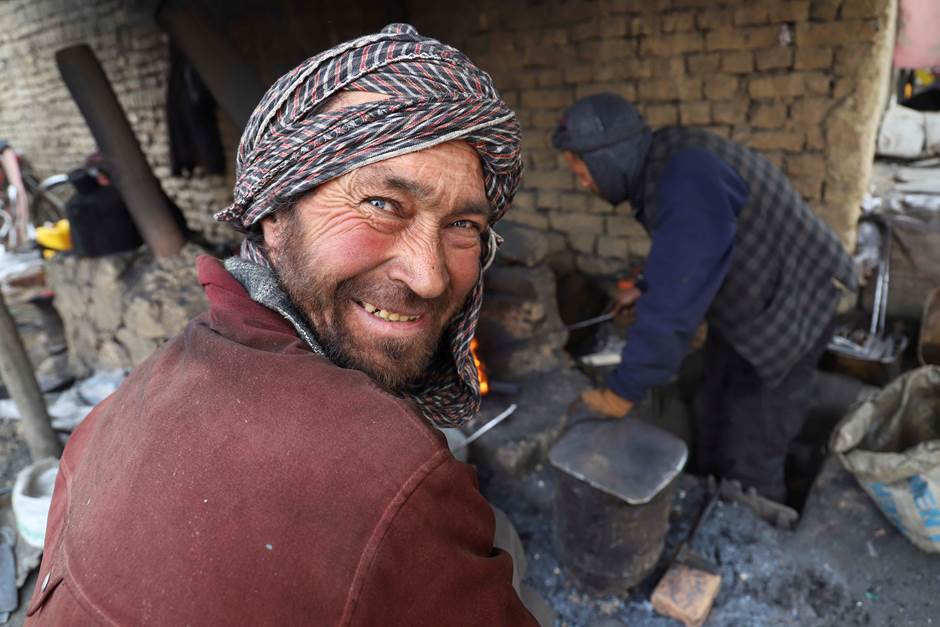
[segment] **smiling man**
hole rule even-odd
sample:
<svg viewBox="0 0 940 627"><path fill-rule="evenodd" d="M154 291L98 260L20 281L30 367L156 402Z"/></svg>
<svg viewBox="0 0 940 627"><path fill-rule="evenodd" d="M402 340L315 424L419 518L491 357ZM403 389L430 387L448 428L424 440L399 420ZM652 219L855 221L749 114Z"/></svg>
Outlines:
<svg viewBox="0 0 940 627"><path fill-rule="evenodd" d="M275 83L258 106L240 143L234 203L216 216L247 234L240 255L224 262L201 257L198 271L211 307L137 369L75 432L63 456L49 520L44 557L28 625L145 624L168 625L535 625L517 593L522 564L494 546L495 514L477 490L474 469L455 460L434 426L460 425L479 407L478 381L468 346L479 315L483 272L499 242L492 229L519 187L519 125L486 76L457 51L423 36L407 25L394 26L339 46L306 61Z"/></svg>

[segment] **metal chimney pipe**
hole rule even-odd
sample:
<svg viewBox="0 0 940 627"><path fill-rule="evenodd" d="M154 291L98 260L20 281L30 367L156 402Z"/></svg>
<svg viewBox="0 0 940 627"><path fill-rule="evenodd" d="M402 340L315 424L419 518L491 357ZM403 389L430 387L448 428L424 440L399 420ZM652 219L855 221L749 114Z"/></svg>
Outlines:
<svg viewBox="0 0 940 627"><path fill-rule="evenodd" d="M91 48L84 43L59 50L55 55L57 65L64 81L90 129L103 156L113 171L109 172L145 242L159 258L177 255L185 243L185 235L175 219L159 182L153 174L122 108L116 97L102 68Z"/></svg>

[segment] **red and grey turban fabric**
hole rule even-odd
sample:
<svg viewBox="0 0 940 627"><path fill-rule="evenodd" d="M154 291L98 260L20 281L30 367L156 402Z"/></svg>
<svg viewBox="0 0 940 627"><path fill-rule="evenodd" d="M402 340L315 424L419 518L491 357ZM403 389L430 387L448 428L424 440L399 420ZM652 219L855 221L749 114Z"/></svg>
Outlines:
<svg viewBox="0 0 940 627"><path fill-rule="evenodd" d="M218 220L230 222L236 229L249 233L261 219L326 181L366 165L454 140L465 140L480 155L486 194L492 209L490 225L502 217L519 186L522 167L519 124L513 111L503 102L489 77L458 50L418 34L409 24L391 24L378 33L351 40L312 57L279 79L267 92L249 120L239 146L233 204L215 215ZM482 293L482 275L463 308L446 332L451 355L440 355L412 395L426 417L440 426L458 425L478 411L480 399L477 373L468 348L479 316ZM322 112L320 105L340 91L362 91L388 95L388 99ZM481 269L489 265L500 238L489 228L484 236ZM261 249L249 238L243 242L241 257L259 264L269 265Z"/></svg>

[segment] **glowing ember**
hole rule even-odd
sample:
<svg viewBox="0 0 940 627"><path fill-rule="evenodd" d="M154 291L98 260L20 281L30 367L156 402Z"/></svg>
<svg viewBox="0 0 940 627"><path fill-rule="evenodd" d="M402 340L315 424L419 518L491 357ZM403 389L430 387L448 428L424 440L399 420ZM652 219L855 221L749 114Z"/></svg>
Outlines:
<svg viewBox="0 0 940 627"><path fill-rule="evenodd" d="M477 369L479 382L480 391L481 395L486 395L489 390L488 376L484 365L479 358L477 352L479 341L474 337L471 341L470 348L474 363Z"/></svg>

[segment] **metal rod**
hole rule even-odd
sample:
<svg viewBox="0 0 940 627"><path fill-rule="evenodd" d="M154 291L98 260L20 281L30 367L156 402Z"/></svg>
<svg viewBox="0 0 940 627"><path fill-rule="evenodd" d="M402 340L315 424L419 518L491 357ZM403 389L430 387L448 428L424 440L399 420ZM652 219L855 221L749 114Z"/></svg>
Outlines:
<svg viewBox="0 0 940 627"><path fill-rule="evenodd" d="M101 152L111 169L110 174L144 240L157 257L168 257L177 255L185 243L185 236L158 181L151 170L124 112L97 58L89 46L80 44L59 50L55 55L57 65L64 81L83 116Z"/></svg>
<svg viewBox="0 0 940 627"><path fill-rule="evenodd" d="M483 426L471 435L463 442L454 448L454 452L467 446L479 438L508 417L517 409L517 404L513 403L504 411L489 421Z"/></svg>
<svg viewBox="0 0 940 627"><path fill-rule="evenodd" d="M16 329L15 322L0 291L0 375L21 415L23 435L33 460L49 457L59 457L62 451L62 447L52 428L45 404L31 364Z"/></svg>

